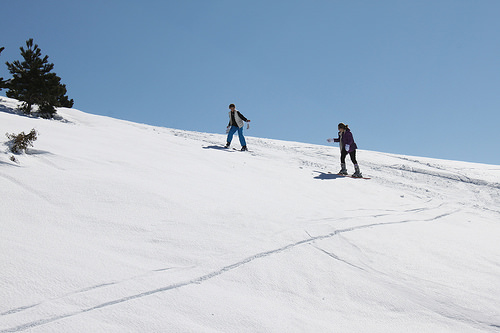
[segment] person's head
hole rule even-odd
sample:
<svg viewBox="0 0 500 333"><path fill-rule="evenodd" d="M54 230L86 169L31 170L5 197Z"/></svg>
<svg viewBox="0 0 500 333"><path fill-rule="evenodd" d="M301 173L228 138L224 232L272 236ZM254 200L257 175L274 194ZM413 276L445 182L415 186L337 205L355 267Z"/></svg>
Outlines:
<svg viewBox="0 0 500 333"><path fill-rule="evenodd" d="M340 132L344 132L345 130L349 129L348 125L347 125L343 123L339 123L338 125L338 129Z"/></svg>
<svg viewBox="0 0 500 333"><path fill-rule="evenodd" d="M230 104L229 107L230 110L234 110L235 109L235 105L234 104Z"/></svg>

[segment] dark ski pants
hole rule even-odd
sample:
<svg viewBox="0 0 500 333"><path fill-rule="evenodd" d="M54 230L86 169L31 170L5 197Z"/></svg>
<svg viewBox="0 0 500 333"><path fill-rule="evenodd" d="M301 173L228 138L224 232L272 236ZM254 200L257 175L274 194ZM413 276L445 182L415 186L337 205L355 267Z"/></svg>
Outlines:
<svg viewBox="0 0 500 333"><path fill-rule="evenodd" d="M357 164L356 155L356 150L351 151L353 152L348 153L344 147L341 152L341 163L344 163L345 165L345 162L347 154L349 154L352 162L355 166Z"/></svg>

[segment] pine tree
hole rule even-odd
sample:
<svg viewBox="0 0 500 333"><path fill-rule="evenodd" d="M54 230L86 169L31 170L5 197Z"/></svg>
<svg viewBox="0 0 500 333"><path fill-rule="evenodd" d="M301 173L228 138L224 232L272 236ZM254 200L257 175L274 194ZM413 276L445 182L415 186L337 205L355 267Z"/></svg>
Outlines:
<svg viewBox="0 0 500 333"><path fill-rule="evenodd" d="M31 114L33 105L38 105L40 115L45 118L52 118L56 112L55 107L73 107L73 100L69 100L66 94L67 90L65 85L60 83L61 79L55 73L51 73L55 65L48 62L48 56L46 55L42 58L41 50L38 45L33 43L33 39L29 39L26 43L26 49L20 47L21 55L25 60L21 62L17 60L12 63L6 62L7 66L13 77L10 81L8 87L7 96L13 98L17 99L23 102L21 109L24 113Z"/></svg>

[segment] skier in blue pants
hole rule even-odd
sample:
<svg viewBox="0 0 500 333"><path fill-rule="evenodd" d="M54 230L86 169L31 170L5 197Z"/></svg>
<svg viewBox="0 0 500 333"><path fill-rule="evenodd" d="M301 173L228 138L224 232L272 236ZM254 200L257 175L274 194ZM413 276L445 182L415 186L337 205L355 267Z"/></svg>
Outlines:
<svg viewBox="0 0 500 333"><path fill-rule="evenodd" d="M228 132L226 147L227 149L230 145L233 137L237 130L238 134L240 143L242 147L240 151L248 151L246 141L243 134L243 130L244 122L250 122L250 120L246 118L236 109L234 104L230 104L229 107L230 110L229 115L229 123L227 127L227 134Z"/></svg>

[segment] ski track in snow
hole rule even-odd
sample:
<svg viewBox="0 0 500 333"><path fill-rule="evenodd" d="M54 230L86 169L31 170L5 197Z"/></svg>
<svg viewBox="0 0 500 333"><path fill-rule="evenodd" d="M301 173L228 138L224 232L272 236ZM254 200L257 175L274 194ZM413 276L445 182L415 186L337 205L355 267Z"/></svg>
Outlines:
<svg viewBox="0 0 500 333"><path fill-rule="evenodd" d="M34 195L40 198L46 202L50 204L55 205L49 198L48 196L43 193L24 183L20 181L19 181L13 177L0 173L0 176L16 186L20 187L21 188L25 191Z"/></svg>
<svg viewBox="0 0 500 333"><path fill-rule="evenodd" d="M96 310L106 308L111 306L156 294L161 293L204 282L257 260L295 248L299 246L309 244L336 236L341 234L363 229L409 223L428 222L434 221L453 214L455 212L449 212L436 216L421 220L410 219L401 221L393 222L373 223L341 229L332 232L324 235L314 236L309 235L309 238L304 239L297 242L288 244L279 248L259 253L237 262L226 266L220 269L193 279L188 281L181 282L139 293L112 300L91 306L80 310L46 318L36 320L18 326L0 330L0 333L15 332L23 331L54 322ZM104 283L79 290L57 298L59 300L78 294L82 294L100 288L111 287L125 281ZM42 302L9 310L0 314L0 316L7 316L34 308L48 302L57 300L53 299ZM358 269L363 270L363 268L348 262L340 258L333 254L313 245L316 248L323 253L335 259L343 262ZM155 272L161 272L168 271L169 268L152 271Z"/></svg>

